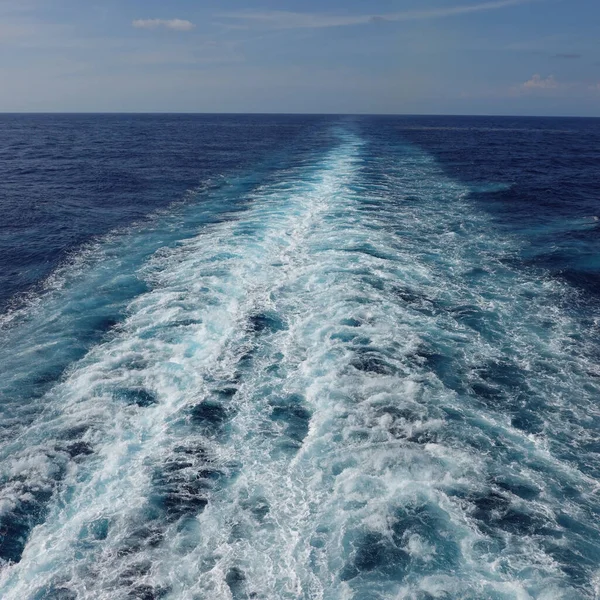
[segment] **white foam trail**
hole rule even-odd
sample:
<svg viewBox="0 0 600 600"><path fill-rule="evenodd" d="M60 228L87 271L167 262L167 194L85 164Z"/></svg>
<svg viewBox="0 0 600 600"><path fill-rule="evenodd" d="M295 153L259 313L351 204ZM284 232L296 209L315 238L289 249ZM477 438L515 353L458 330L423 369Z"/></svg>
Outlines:
<svg viewBox="0 0 600 600"><path fill-rule="evenodd" d="M551 440L580 433L596 387L586 388L587 358L568 344L577 324L555 305L561 287L517 272L498 259L511 253L510 244L489 239L488 224L473 212L463 188L446 179L428 157L409 148L382 160L363 153L360 139L343 132L341 145L313 169L301 168L280 174L282 182L255 191L248 211L203 229L199 235L154 255L142 274L152 288L129 305L129 316L111 340L94 348L51 393L48 413L18 441L7 468L49 486L53 476L49 444L75 425L89 427L80 438L96 450L94 457L65 463L66 475L48 519L34 530L19 564L3 569L0 590L6 600L29 598L39 590L68 589L82 599L158 597L181 600L216 598L562 598L574 592L540 529L556 527L559 510L581 519L585 504L574 498L558 503L559 492L567 483L585 497L593 481L563 452L570 442L553 446ZM491 372L509 356L514 374L531 373L530 389L549 406L541 431L533 433L513 424L507 410L470 393L469 385L500 387L501 372ZM195 485L203 468L221 472L219 477L202 481L207 504L171 520L152 505L157 470L164 474L176 462L179 487ZM213 428L192 422L190 409L210 404L227 385L236 391L220 402ZM143 407L123 402L123 391L142 390L157 402ZM439 348L461 359L462 373L444 370ZM483 528L480 512L494 518L494 510L505 515L493 534ZM513 514L529 523L529 530L505 516ZM534 495L525 501L527 484Z"/></svg>

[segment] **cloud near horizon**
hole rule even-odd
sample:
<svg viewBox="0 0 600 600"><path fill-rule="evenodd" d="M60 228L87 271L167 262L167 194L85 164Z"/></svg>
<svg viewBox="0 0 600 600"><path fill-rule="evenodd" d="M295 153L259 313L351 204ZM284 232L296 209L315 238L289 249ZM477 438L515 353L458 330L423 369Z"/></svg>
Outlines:
<svg viewBox="0 0 600 600"><path fill-rule="evenodd" d="M420 20L437 19L473 13L495 10L535 2L539 2L544 0L497 0L475 4L461 5L420 10L416 10L384 14L356 15L336 15L320 13L306 13L286 11L246 12L233 12L221 13L217 16L221 18L236 20L273 29L321 28L351 26L383 22L394 22Z"/></svg>
<svg viewBox="0 0 600 600"><path fill-rule="evenodd" d="M175 18L176 19L138 19L133 21L131 25L135 28L146 29L156 29L162 27L177 31L190 31L196 27L195 24L188 20L179 19Z"/></svg>
<svg viewBox="0 0 600 600"><path fill-rule="evenodd" d="M545 78L542 77L538 74L534 74L531 79L523 83L521 87L526 90L542 90L555 89L559 87L558 83L553 74Z"/></svg>

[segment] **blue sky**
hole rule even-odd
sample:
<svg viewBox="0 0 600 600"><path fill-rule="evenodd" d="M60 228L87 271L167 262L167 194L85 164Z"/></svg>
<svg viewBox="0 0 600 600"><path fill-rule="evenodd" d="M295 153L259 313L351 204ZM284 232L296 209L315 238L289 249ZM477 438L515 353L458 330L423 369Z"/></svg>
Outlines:
<svg viewBox="0 0 600 600"><path fill-rule="evenodd" d="M230 0L225 2L188 0L0 0L0 111L112 111L399 113L500 114L600 116L600 0L341 0L317 1Z"/></svg>

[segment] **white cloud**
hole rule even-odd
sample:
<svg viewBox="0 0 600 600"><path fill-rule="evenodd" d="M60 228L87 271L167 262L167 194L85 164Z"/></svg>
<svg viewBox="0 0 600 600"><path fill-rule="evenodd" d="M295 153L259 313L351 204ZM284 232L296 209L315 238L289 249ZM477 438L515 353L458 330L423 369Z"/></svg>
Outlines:
<svg viewBox="0 0 600 600"><path fill-rule="evenodd" d="M525 90L541 90L556 89L559 85L553 74L545 78L541 77L539 74L535 74L531 79L523 83L522 86Z"/></svg>
<svg viewBox="0 0 600 600"><path fill-rule="evenodd" d="M303 13L283 11L251 12L241 12L221 13L220 17L244 22L272 29L324 28L359 25L382 22L394 22L435 19L492 10L534 2L539 0L496 0L477 4L462 5L421 10L416 10L376 15L335 15L319 13Z"/></svg>
<svg viewBox="0 0 600 600"><path fill-rule="evenodd" d="M567 81L559 81L552 75L544 77L536 73L527 81L511 88L509 93L513 96L551 96L555 98L591 98L595 97L595 93L600 93L600 83L596 83L588 81L575 80Z"/></svg>
<svg viewBox="0 0 600 600"><path fill-rule="evenodd" d="M162 27L173 30L180 31L190 31L195 28L195 24L188 20L178 19L137 19L132 22L133 28L150 29L156 29Z"/></svg>

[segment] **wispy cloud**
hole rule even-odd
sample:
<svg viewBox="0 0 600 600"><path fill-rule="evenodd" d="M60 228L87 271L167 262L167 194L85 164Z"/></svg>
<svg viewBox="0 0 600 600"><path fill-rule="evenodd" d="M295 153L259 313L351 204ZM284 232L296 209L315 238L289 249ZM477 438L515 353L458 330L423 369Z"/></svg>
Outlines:
<svg viewBox="0 0 600 600"><path fill-rule="evenodd" d="M525 90L543 90L556 89L559 85L557 81L553 75L544 78L538 74L534 74L532 78L527 81L523 83L521 87Z"/></svg>
<svg viewBox="0 0 600 600"><path fill-rule="evenodd" d="M573 53L560 53L553 55L552 59L553 58L558 59L568 59L572 60L581 58L582 56L581 54Z"/></svg>
<svg viewBox="0 0 600 600"><path fill-rule="evenodd" d="M169 29L179 31L190 31L195 28L195 24L188 20L179 19L175 18L176 19L138 19L133 21L132 24L134 28L149 29L155 29L163 27Z"/></svg>
<svg viewBox="0 0 600 600"><path fill-rule="evenodd" d="M558 80L552 75L545 77L535 73L529 80L510 88L509 92L512 97L533 97L574 98L584 99L585 98L594 98L600 91L600 84L593 81L585 80L572 80L568 81Z"/></svg>
<svg viewBox="0 0 600 600"><path fill-rule="evenodd" d="M496 0L475 4L461 5L420 10L415 10L384 14L356 15L335 15L320 13L305 13L282 11L250 12L235 12L221 13L218 17L245 22L247 26L252 25L275 29L325 28L361 25L374 23L437 19L472 13L495 10L533 2L541 0Z"/></svg>

